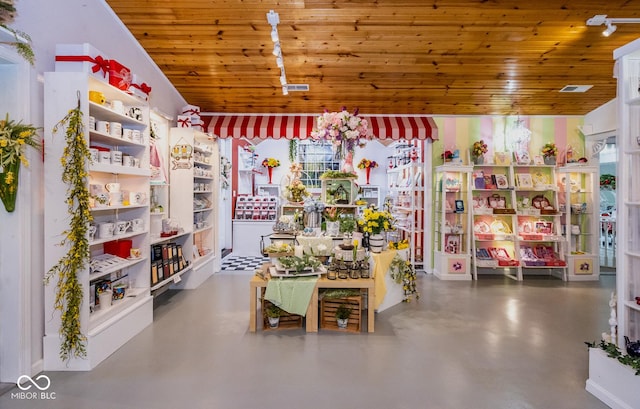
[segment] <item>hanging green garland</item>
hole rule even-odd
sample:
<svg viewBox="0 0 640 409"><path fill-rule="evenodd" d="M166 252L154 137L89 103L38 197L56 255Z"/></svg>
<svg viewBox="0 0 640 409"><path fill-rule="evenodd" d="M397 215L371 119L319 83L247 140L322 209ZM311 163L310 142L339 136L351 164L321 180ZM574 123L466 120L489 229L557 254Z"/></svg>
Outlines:
<svg viewBox="0 0 640 409"><path fill-rule="evenodd" d="M84 127L80 105L80 97L78 93L78 105L67 114L53 129L54 135L61 127L66 127L66 144L61 160L63 171L61 180L67 184L67 200L68 212L71 219L69 229L62 232L64 237L60 245L64 246L69 245L69 251L48 272L45 278L46 285L54 275L58 277L54 307L61 312L61 321L60 334L63 339L61 344L60 355L61 359L65 361L73 357L86 357L85 336L81 333L80 312L83 296L82 286L78 279L78 273L84 270L90 258L90 250L87 235L88 224L93 220L89 204L89 193L87 189L88 173L86 167L90 157L86 139L84 135Z"/></svg>
<svg viewBox="0 0 640 409"><path fill-rule="evenodd" d="M393 259L389 267L390 275L394 282L403 286L404 297L405 297L403 301L410 302L413 295L415 295L416 299L419 299L419 293L416 285L417 275L410 261L403 260L397 253Z"/></svg>

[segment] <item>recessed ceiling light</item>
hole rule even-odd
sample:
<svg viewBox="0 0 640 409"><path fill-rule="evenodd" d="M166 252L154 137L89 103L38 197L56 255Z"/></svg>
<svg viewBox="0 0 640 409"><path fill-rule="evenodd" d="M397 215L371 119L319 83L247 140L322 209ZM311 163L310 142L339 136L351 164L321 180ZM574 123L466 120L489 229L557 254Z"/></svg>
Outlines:
<svg viewBox="0 0 640 409"><path fill-rule="evenodd" d="M588 90L594 86L592 85L567 85L562 88L559 92L580 93L586 92Z"/></svg>

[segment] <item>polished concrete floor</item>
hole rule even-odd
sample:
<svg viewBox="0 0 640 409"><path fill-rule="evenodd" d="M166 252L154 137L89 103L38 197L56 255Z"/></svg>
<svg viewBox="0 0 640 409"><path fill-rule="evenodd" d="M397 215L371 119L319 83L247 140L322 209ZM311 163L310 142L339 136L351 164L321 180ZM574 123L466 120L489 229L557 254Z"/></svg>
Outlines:
<svg viewBox="0 0 640 409"><path fill-rule="evenodd" d="M0 408L175 409L179 408L252 409L352 409L515 409L593 409L607 407L584 390L588 372L588 353L583 341L596 340L607 327L608 301L616 277L604 275L599 282L563 282L554 278L528 278L519 283L502 277L482 277L476 282L448 282L424 275L419 275L420 301L396 306L376 315L376 333L347 334L324 331L307 335L301 330L248 333L248 282L251 273L225 272L217 274L196 290L166 293L157 299L154 323L91 372L46 372L51 379L49 391L55 393L56 400L17 400L8 393L0 397Z"/></svg>

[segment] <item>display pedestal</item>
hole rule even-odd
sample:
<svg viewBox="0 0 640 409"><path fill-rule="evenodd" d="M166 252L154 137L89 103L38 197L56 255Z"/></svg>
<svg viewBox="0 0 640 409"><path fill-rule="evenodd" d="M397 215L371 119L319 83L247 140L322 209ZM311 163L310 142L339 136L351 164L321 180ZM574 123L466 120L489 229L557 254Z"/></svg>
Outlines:
<svg viewBox="0 0 640 409"><path fill-rule="evenodd" d="M389 270L389 266L397 252L405 261L409 253L405 251L387 250L381 253L371 254L373 260L374 278L376 285L376 296L379 303L376 308L376 312L381 312L402 302L405 298L402 284L397 284L391 277Z"/></svg>

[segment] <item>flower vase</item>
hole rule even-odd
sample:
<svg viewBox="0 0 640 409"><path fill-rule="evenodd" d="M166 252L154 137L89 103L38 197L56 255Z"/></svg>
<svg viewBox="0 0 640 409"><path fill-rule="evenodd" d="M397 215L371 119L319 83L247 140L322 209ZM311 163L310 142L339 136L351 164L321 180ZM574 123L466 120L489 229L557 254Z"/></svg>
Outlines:
<svg viewBox="0 0 640 409"><path fill-rule="evenodd" d="M15 209L15 204L17 195L19 170L21 164L20 160L17 160L5 166L3 172L0 173L0 197L4 205L7 212L13 212Z"/></svg>
<svg viewBox="0 0 640 409"><path fill-rule="evenodd" d="M556 165L556 157L554 156L545 156L543 157L544 161L544 164L547 165Z"/></svg>
<svg viewBox="0 0 640 409"><path fill-rule="evenodd" d="M366 183L367 185L370 184L370 178L371 168L365 168L366 176Z"/></svg>
<svg viewBox="0 0 640 409"><path fill-rule="evenodd" d="M370 235L369 239L369 243L370 249L373 253L378 253L382 252L385 242L384 235L379 233L378 234L374 234Z"/></svg>
<svg viewBox="0 0 640 409"><path fill-rule="evenodd" d="M269 167L267 167L268 173L268 183L271 184L272 184L272 178L273 168Z"/></svg>
<svg viewBox="0 0 640 409"><path fill-rule="evenodd" d="M484 156L480 155L482 156L474 156L473 159L474 164L479 165L485 164L484 163Z"/></svg>

